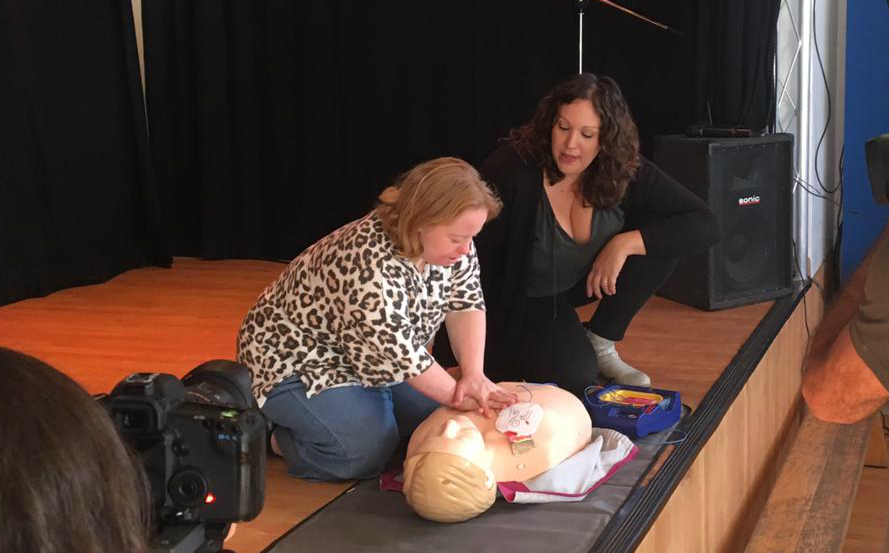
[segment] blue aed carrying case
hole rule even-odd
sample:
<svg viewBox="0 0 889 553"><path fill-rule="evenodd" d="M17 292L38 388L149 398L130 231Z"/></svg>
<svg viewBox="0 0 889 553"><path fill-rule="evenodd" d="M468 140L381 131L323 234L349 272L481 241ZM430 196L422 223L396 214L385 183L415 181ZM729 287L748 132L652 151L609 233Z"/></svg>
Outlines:
<svg viewBox="0 0 889 553"><path fill-rule="evenodd" d="M590 414L595 427L614 429L631 438L641 438L670 427L679 420L682 408L679 392L661 389L616 384L603 387L591 386L585 392L586 407Z"/></svg>

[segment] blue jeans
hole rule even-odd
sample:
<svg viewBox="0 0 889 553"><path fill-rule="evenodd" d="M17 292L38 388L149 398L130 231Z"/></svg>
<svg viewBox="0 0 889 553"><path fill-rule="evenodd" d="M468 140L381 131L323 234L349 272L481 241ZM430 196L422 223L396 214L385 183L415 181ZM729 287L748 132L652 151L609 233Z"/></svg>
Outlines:
<svg viewBox="0 0 889 553"><path fill-rule="evenodd" d="M439 404L423 395L406 382L388 387L370 388L351 386L330 388L307 399L304 386L298 377L294 376L279 384L273 389L262 408L263 413L276 425L274 436L293 476L313 480L341 480L371 478L381 474L398 446L400 439L409 437L413 431Z"/></svg>

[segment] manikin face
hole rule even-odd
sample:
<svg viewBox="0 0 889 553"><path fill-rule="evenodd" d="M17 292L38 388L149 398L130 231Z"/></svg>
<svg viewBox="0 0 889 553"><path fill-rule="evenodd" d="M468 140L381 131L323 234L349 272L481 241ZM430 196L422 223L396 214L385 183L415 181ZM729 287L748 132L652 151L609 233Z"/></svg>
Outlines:
<svg viewBox="0 0 889 553"><path fill-rule="evenodd" d="M480 208L474 208L465 211L450 223L424 227L420 229L420 238L423 249L422 258L427 264L442 266L448 266L452 265L469 252L472 239L479 233L487 218L487 210Z"/></svg>
<svg viewBox="0 0 889 553"><path fill-rule="evenodd" d="M430 433L417 450L417 453L428 452L438 452L451 454L461 457L479 467L484 468L489 468L492 460L492 453L488 451L483 437L480 431L470 419L462 415L458 415L450 419L446 420L439 431Z"/></svg>
<svg viewBox="0 0 889 553"><path fill-rule="evenodd" d="M567 104L562 105L559 109L555 123L552 129L551 140L552 155L559 169L566 177L575 178L581 174L597 156L600 150L599 133L601 122L601 118L595 110L591 101L584 99L579 99Z"/></svg>

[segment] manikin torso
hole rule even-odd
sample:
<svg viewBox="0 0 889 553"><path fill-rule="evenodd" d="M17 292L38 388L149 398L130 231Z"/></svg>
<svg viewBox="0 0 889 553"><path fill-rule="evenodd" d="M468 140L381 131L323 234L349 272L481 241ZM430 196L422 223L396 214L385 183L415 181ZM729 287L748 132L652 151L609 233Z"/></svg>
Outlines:
<svg viewBox="0 0 889 553"><path fill-rule="evenodd" d="M475 412L463 412L447 407L438 408L414 431L408 446L407 459L421 452L438 451L459 455L484 468L490 468L498 482L523 481L535 477L570 457L588 445L591 434L591 419L582 402L569 392L549 385L507 382L500 385L518 394L520 404L538 404L542 411L542 417L531 435L533 448L527 444L514 448L506 434L496 428L496 416L489 419Z"/></svg>

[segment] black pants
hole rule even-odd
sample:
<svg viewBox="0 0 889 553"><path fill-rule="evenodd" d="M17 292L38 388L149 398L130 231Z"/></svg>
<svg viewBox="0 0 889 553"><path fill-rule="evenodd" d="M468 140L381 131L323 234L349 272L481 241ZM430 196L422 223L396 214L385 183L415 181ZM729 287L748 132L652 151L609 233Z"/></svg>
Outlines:
<svg viewBox="0 0 889 553"><path fill-rule="evenodd" d="M558 295L540 298L526 298L523 324L519 343L515 345L513 362L508 366L486 367L486 372L493 381L518 380L541 383L554 383L582 398L586 387L596 383L598 372L595 354L586 333L586 328L607 339L621 340L632 319L667 279L676 265L676 259L650 256L631 256L627 260L617 280L615 295L604 297L591 319L582 323L574 308L597 300L594 295L591 299L586 297L585 282L581 282L571 290Z"/></svg>

